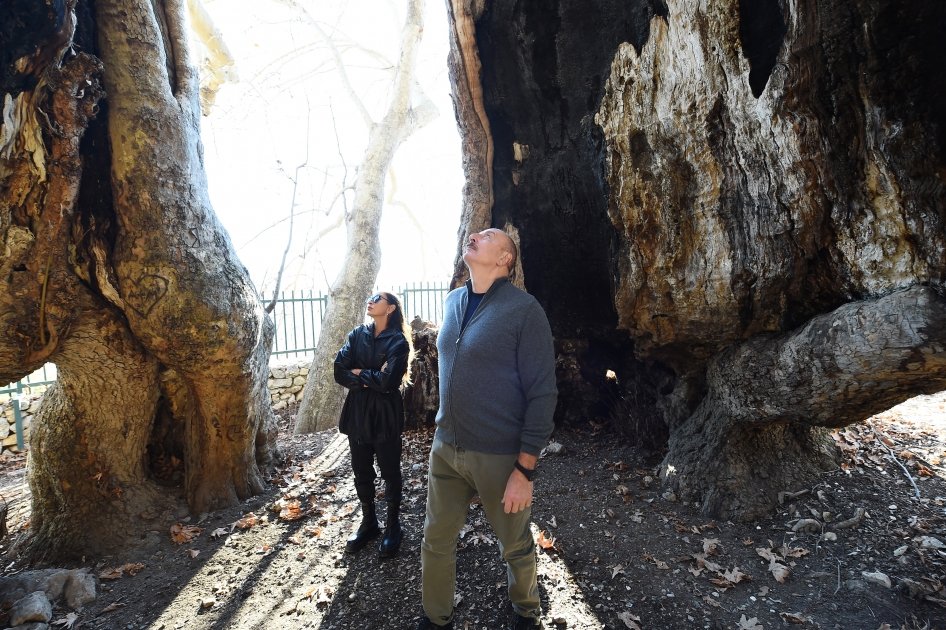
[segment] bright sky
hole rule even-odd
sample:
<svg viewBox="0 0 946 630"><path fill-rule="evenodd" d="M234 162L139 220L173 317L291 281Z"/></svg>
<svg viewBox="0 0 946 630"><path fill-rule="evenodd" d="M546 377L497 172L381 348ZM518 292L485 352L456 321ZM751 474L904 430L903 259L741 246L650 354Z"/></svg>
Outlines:
<svg viewBox="0 0 946 630"><path fill-rule="evenodd" d="M326 43L298 10L291 9L287 1L204 0L207 8L237 62L238 82L222 86L210 116L201 120L212 203L259 290L271 291L288 235L288 220L296 167L308 163L299 177L292 244L282 289L323 289L335 279L345 246L345 226L338 222L343 205L339 195L347 167L347 182L351 186L367 140L367 128L343 87ZM381 225L382 267L377 284L383 288L420 280L447 281L452 273L463 181L459 138L452 106L447 67L448 41L446 9L443 0L428 0L416 81L441 112L437 119L401 144L387 177L387 202ZM385 0L300 1L334 43L343 58L351 82L375 121L381 119L399 50L406 2ZM339 226L315 243L317 235L335 223Z"/></svg>

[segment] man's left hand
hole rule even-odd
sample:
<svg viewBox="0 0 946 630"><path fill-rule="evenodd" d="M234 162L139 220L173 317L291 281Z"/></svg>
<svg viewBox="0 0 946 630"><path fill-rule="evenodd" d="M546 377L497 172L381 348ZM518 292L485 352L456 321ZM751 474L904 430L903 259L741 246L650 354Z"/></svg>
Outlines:
<svg viewBox="0 0 946 630"><path fill-rule="evenodd" d="M503 499L504 512L508 514L513 514L521 511L532 505L533 483L527 480L518 470L514 469L507 482Z"/></svg>

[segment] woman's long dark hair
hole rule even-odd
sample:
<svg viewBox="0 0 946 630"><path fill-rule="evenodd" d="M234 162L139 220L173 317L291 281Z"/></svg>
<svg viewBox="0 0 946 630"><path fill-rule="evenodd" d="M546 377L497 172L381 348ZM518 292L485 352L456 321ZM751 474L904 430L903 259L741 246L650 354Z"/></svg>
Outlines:
<svg viewBox="0 0 946 630"><path fill-rule="evenodd" d="M390 314L388 320L388 327L400 330L408 344L409 350L407 369L402 379L402 385L406 386L411 383L411 365L415 356L415 352L412 341L412 332L410 327L405 320L402 306L400 300L395 294L388 292L379 292L389 304L395 306L395 311Z"/></svg>

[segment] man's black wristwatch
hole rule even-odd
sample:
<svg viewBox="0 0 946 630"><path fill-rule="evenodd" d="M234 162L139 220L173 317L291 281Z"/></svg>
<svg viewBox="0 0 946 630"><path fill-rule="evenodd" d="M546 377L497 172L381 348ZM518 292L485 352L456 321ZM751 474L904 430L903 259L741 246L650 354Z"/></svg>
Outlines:
<svg viewBox="0 0 946 630"><path fill-rule="evenodd" d="M534 469L529 469L524 466L517 460L515 463L515 467L525 476L527 480L533 482L538 472Z"/></svg>

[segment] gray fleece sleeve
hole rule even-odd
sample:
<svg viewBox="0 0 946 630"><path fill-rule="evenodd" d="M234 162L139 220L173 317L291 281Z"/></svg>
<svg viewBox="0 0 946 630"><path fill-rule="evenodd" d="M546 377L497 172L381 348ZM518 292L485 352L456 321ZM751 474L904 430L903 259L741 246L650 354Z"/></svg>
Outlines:
<svg viewBox="0 0 946 630"><path fill-rule="evenodd" d="M520 330L517 359L520 381L526 400L526 410L521 435L521 451L537 456L546 444L554 428L553 417L557 401L557 390L555 372L555 359L553 339L547 317L539 304L535 301L528 311Z"/></svg>

